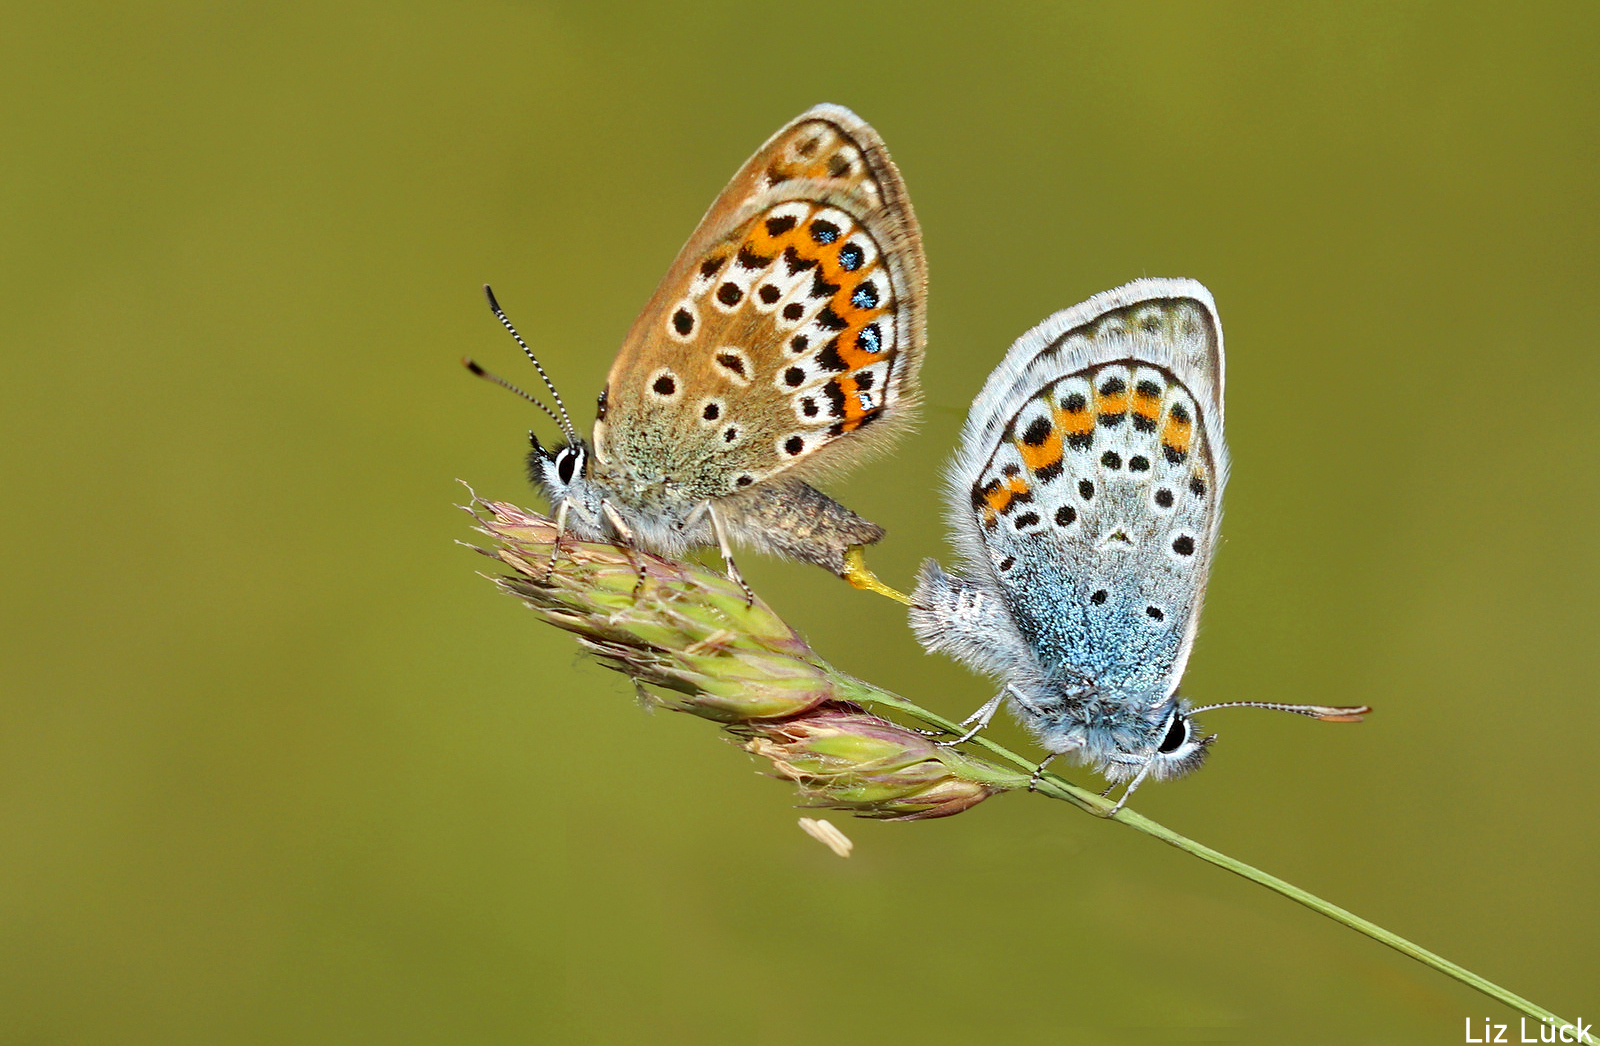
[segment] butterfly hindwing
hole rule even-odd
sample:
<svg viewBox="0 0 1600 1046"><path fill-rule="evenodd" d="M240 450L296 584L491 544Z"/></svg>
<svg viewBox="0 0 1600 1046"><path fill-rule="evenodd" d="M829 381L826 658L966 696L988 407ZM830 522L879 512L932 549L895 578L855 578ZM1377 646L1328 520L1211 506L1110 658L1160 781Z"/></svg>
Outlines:
<svg viewBox="0 0 1600 1046"><path fill-rule="evenodd" d="M1065 679L1089 679L1104 691L1165 696L1182 673L1192 642L1218 529L1226 464L1221 415L1221 338L1209 294L1192 281L1141 281L1051 318L1018 341L981 396L968 423L969 441L952 471L957 529L971 568L990 577L1045 671Z"/></svg>
<svg viewBox="0 0 1600 1046"><path fill-rule="evenodd" d="M924 265L918 228L900 178L875 132L851 113L836 106L819 106L791 122L749 160L715 202L626 338L608 378L605 416L595 425L596 456L645 477L668 476L693 497L720 498L795 468L822 465L861 449L910 413L924 344Z"/></svg>

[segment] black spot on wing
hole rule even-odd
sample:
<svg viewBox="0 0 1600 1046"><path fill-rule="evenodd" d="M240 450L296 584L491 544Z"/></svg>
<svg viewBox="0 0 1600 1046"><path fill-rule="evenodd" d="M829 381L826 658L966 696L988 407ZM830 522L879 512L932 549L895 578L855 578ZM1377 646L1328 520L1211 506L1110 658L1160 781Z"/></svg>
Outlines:
<svg viewBox="0 0 1600 1046"><path fill-rule="evenodd" d="M793 247L787 247L783 256L790 277L794 276L805 270L812 268L818 264L816 258L808 259L801 257Z"/></svg>
<svg viewBox="0 0 1600 1046"><path fill-rule="evenodd" d="M770 256L761 256L746 245L741 247L737 255L738 264L747 270L758 271L764 269L770 265L774 259Z"/></svg>
<svg viewBox="0 0 1600 1046"><path fill-rule="evenodd" d="M813 298L831 298L834 293L838 291L840 284L827 281L819 270L813 277L813 282L809 294Z"/></svg>
<svg viewBox="0 0 1600 1046"><path fill-rule="evenodd" d="M831 372L839 372L848 369L848 364L843 360L838 351L838 339L834 338L829 341L822 351L817 354L816 360L819 365Z"/></svg>
<svg viewBox="0 0 1600 1046"><path fill-rule="evenodd" d="M822 390L832 405L831 416L837 417L844 414L844 393L837 379L828 381Z"/></svg>
<svg viewBox="0 0 1600 1046"><path fill-rule="evenodd" d="M818 325L828 330L837 331L845 329L848 325L847 321L838 316L830 304L823 307L819 312L815 321Z"/></svg>

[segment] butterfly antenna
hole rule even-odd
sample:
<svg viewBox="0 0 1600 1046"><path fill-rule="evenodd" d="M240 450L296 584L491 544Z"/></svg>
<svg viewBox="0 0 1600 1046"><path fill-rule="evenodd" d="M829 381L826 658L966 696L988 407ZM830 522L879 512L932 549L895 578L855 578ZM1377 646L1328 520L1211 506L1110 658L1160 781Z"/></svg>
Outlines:
<svg viewBox="0 0 1600 1046"><path fill-rule="evenodd" d="M561 420L550 408L527 392L483 368L470 358L463 357L462 364L475 375L508 390L530 402L561 425Z"/></svg>
<svg viewBox="0 0 1600 1046"><path fill-rule="evenodd" d="M489 284L484 284L484 290L489 304L494 314L517 342L537 370L541 378L549 389L561 416L556 419L570 443L579 443L579 438L572 424L559 392L526 342L519 334L498 303Z"/></svg>
<svg viewBox="0 0 1600 1046"><path fill-rule="evenodd" d="M1268 702L1240 701L1215 704L1188 710L1191 715L1224 708L1241 707L1260 708L1288 712L1323 721L1334 722L1361 722L1364 715L1372 713L1370 706L1331 706L1292 704Z"/></svg>

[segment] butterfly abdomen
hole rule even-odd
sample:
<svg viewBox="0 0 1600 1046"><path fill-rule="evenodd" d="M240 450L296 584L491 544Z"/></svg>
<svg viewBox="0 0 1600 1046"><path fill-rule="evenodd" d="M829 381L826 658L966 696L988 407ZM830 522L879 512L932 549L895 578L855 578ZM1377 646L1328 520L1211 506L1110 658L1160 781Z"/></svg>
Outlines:
<svg viewBox="0 0 1600 1046"><path fill-rule="evenodd" d="M882 539L884 530L803 482L793 480L761 486L726 504L730 533L742 543L765 552L809 562L843 576L847 568L845 554L854 547L873 544Z"/></svg>

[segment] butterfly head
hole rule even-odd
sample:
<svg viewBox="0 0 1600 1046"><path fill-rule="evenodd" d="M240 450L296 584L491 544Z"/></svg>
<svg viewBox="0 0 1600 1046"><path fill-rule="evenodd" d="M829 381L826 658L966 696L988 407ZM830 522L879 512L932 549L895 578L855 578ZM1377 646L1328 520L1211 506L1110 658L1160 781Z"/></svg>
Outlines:
<svg viewBox="0 0 1600 1046"><path fill-rule="evenodd" d="M1196 769L1203 763L1207 750L1217 735L1202 735L1193 715L1221 708L1247 707L1289 712L1309 718L1332 722L1358 722L1372 710L1366 706L1330 706L1248 701L1226 702L1192 709L1184 699L1173 696L1152 719L1144 720L1146 728L1140 741L1111 754L1097 769L1112 783L1130 782L1121 802L1145 779L1163 780L1184 775Z"/></svg>
<svg viewBox="0 0 1600 1046"><path fill-rule="evenodd" d="M1185 775L1201 767L1215 735L1202 735L1185 700L1174 697L1157 709L1155 715L1141 721L1132 731L1117 731L1117 738L1097 769L1111 782L1117 783L1136 778L1163 780Z"/></svg>
<svg viewBox="0 0 1600 1046"><path fill-rule="evenodd" d="M535 368L554 400L555 410L513 384L488 372L469 359L462 362L474 373L519 395L547 414L560 428L565 441L551 448L544 447L533 432L529 432L531 449L528 460L530 481L547 496L552 507L572 502L589 513L589 519L598 518L599 496L588 481L591 446L578 435L559 393L535 355L501 308L491 289L485 284L484 289L491 311L516 341ZM606 394L602 393L599 403L599 421L605 420Z"/></svg>
<svg viewBox="0 0 1600 1046"><path fill-rule="evenodd" d="M553 507L565 501L573 502L591 511L591 515L598 511L598 495L589 482L589 464L592 456L589 444L580 438L571 439L551 447L545 447L531 431L529 435L531 447L528 459L528 472L530 480L547 498Z"/></svg>

